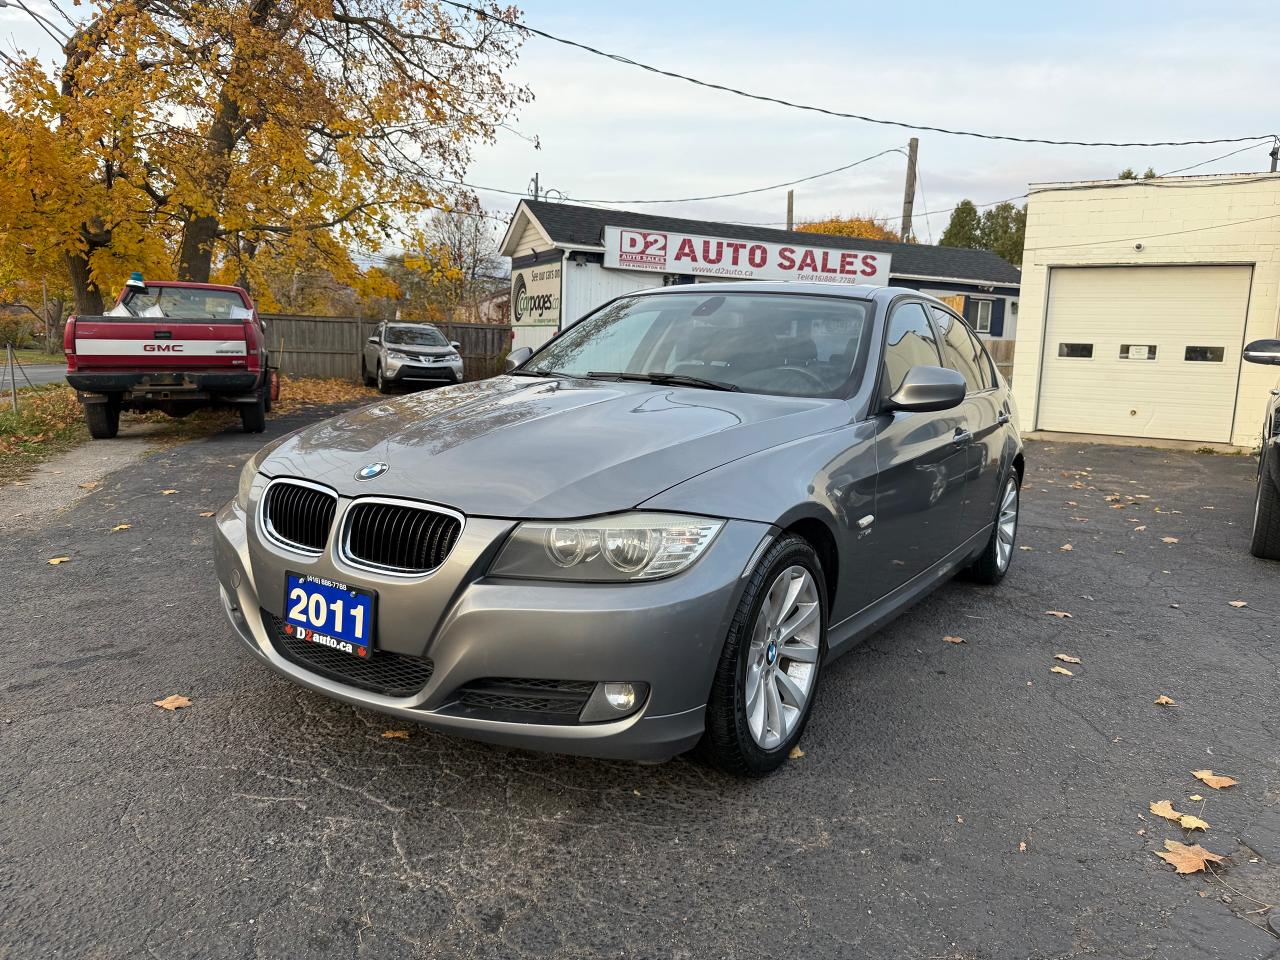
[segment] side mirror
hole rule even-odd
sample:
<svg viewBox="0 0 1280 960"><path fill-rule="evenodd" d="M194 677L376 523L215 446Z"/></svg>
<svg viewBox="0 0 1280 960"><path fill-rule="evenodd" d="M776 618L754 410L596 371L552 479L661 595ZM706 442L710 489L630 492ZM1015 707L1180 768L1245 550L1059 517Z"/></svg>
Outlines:
<svg viewBox="0 0 1280 960"><path fill-rule="evenodd" d="M1272 365L1280 365L1280 340L1270 339L1264 339L1251 342L1244 348L1243 358L1248 362Z"/></svg>
<svg viewBox="0 0 1280 960"><path fill-rule="evenodd" d="M460 350L461 346L460 342L455 340L451 340L450 345L454 350Z"/></svg>
<svg viewBox="0 0 1280 960"><path fill-rule="evenodd" d="M509 353L505 362L505 368L506 372L510 372L522 364L530 358L534 352L532 348L526 346L514 350Z"/></svg>
<svg viewBox="0 0 1280 960"><path fill-rule="evenodd" d="M962 375L953 370L932 366L916 366L909 370L898 390L887 400L887 409L914 412L925 412L946 410L956 407L963 401L966 394L966 381Z"/></svg>
<svg viewBox="0 0 1280 960"><path fill-rule="evenodd" d="M375 345L380 345L381 342L379 337L373 336L368 338L367 343Z"/></svg>

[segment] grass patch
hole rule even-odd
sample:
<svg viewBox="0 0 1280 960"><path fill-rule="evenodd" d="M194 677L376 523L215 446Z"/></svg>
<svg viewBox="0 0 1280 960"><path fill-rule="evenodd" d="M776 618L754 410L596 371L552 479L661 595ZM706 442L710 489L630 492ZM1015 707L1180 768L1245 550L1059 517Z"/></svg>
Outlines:
<svg viewBox="0 0 1280 960"><path fill-rule="evenodd" d="M75 447L89 439L81 407L73 390L63 383L22 390L19 395L19 411L15 414L10 407L8 396L0 397L0 483L7 483L28 476L39 463ZM149 424L146 436L161 448L212 435L239 423L239 415L235 410L197 410L179 420L158 411L122 414L121 429L126 432L130 424ZM282 382L281 395L270 416L296 413L310 407L373 400L380 396L375 390L350 381L312 378L287 378Z"/></svg>
<svg viewBox="0 0 1280 960"><path fill-rule="evenodd" d="M8 482L26 475L39 462L74 447L88 438L81 409L73 391L65 385L51 385L22 391L18 413L12 410L7 396L0 403L0 482Z"/></svg>
<svg viewBox="0 0 1280 960"><path fill-rule="evenodd" d="M51 354L47 353L41 348L21 348L14 351L16 361L21 364L53 364L65 367L66 360L60 348L57 353ZM3 348L3 344L0 344L0 364L4 371L4 378L7 379L7 362ZM18 377L20 383L23 381L19 372Z"/></svg>

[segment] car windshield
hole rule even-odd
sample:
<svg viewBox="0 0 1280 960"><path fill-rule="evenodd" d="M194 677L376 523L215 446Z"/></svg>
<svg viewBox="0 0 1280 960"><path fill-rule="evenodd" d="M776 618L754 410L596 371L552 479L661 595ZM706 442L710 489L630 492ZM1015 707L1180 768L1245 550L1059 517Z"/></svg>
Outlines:
<svg viewBox="0 0 1280 960"><path fill-rule="evenodd" d="M547 373L595 379L641 379L748 392L813 397L844 396L855 377L867 324L869 302L838 296L755 293L745 291L702 295L691 292L625 297L603 307L563 332L522 365L520 373Z"/></svg>
<svg viewBox="0 0 1280 960"><path fill-rule="evenodd" d="M152 317L241 320L249 318L251 314L238 293L224 290L209 290L162 286L150 286L144 289L127 288L120 303L130 314L140 317Z"/></svg>
<svg viewBox="0 0 1280 960"><path fill-rule="evenodd" d="M384 339L387 344L426 346L447 346L448 342L438 330L429 326L388 326L385 331Z"/></svg>

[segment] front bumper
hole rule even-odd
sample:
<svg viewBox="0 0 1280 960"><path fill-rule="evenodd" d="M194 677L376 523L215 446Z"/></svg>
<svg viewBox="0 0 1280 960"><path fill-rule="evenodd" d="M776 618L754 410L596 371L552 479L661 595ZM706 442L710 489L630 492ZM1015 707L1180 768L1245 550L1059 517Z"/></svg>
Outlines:
<svg viewBox="0 0 1280 960"><path fill-rule="evenodd" d="M463 381L463 361L459 359L441 363L423 363L412 361L385 361L383 371L384 380L393 383L427 382L440 383L457 383Z"/></svg>
<svg viewBox="0 0 1280 960"><path fill-rule="evenodd" d="M329 696L458 735L494 743L580 755L626 759L665 759L691 748L702 735L706 701L725 635L745 583L747 564L770 530L765 524L730 521L697 564L680 575L656 582L615 585L504 580L483 575L515 522L469 517L457 545L441 568L421 578L386 577L348 566L330 549L317 558L294 554L261 538L234 501L218 512L215 561L225 611L241 640L267 665L302 685ZM281 655L269 617L283 616L286 572L307 573L378 591L378 620L374 650L430 659L435 666L424 686L411 696L385 696L320 675ZM458 714L459 692L469 684L495 677L597 682L616 681L648 683L648 697L635 711L622 719L591 723L517 722ZM351 501L340 501L335 527Z"/></svg>

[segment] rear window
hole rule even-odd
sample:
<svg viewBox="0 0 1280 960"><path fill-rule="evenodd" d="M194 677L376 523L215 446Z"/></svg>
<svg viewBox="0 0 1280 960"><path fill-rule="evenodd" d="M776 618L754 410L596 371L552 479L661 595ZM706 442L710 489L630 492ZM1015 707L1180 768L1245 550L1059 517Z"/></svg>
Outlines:
<svg viewBox="0 0 1280 960"><path fill-rule="evenodd" d="M246 319L250 314L239 294L229 291L209 290L156 286L142 290L134 288L127 289L122 299L122 304L133 316L144 317L235 320Z"/></svg>

